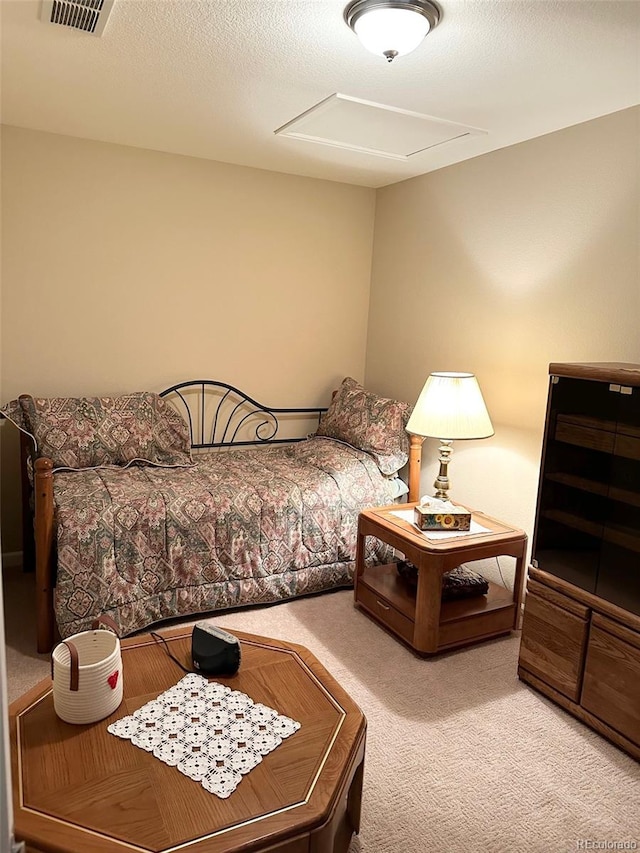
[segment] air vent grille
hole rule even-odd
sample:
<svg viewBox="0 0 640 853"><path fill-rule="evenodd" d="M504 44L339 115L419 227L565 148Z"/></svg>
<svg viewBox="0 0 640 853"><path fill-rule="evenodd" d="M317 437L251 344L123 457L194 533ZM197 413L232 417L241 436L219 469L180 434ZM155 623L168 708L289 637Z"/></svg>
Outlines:
<svg viewBox="0 0 640 853"><path fill-rule="evenodd" d="M41 15L41 19L48 23L69 27L94 35L100 36L104 30L113 5L114 0L43 0Z"/></svg>

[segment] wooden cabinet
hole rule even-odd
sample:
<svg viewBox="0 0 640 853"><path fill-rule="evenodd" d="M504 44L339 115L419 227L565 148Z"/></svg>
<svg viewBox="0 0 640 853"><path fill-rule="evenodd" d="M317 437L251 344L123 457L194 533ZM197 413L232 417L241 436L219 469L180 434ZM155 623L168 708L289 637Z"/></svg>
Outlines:
<svg viewBox="0 0 640 853"><path fill-rule="evenodd" d="M594 613L592 619L584 675L581 703L583 707L617 731L623 732L635 743L640 744L640 634L627 629L621 624Z"/></svg>
<svg viewBox="0 0 640 853"><path fill-rule="evenodd" d="M552 364L549 397L532 553L533 565L640 616L640 573L636 570L640 557L640 366L623 365L568 365Z"/></svg>
<svg viewBox="0 0 640 853"><path fill-rule="evenodd" d="M636 757L640 759L640 364L552 364L532 554L527 587L518 673L520 677Z"/></svg>

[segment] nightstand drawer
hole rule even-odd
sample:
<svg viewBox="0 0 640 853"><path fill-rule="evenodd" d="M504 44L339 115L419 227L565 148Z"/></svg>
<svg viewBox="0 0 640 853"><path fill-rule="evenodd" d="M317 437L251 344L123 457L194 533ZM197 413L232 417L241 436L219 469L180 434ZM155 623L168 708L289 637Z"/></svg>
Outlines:
<svg viewBox="0 0 640 853"><path fill-rule="evenodd" d="M361 605L379 621L410 643L413 641L414 631L414 622L398 611L382 596L370 589L361 578L357 586L357 603Z"/></svg>

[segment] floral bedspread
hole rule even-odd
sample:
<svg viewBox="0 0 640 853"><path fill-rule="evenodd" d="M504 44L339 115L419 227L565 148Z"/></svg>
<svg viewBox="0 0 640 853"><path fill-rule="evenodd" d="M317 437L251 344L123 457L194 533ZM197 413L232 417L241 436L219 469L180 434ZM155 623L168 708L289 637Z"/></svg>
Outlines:
<svg viewBox="0 0 640 853"><path fill-rule="evenodd" d="M300 443L246 451L212 452L198 456L195 467L170 469L141 466L56 473L54 491L57 532L57 582L55 590L56 619L62 638L88 628L97 614L108 613L125 635L167 618L272 601L351 584L354 567L358 513L362 508L392 503L389 483L368 454L327 438L314 437ZM368 560L389 560L389 549L369 538Z"/></svg>

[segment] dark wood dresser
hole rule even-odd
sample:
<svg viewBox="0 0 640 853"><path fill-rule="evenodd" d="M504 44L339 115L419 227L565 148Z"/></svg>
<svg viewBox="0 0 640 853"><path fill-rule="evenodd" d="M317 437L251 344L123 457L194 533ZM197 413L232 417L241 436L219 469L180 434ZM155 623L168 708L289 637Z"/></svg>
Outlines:
<svg viewBox="0 0 640 853"><path fill-rule="evenodd" d="M640 760L640 365L618 363L550 364L550 382L531 563L527 585L518 672L519 677L636 758Z"/></svg>

